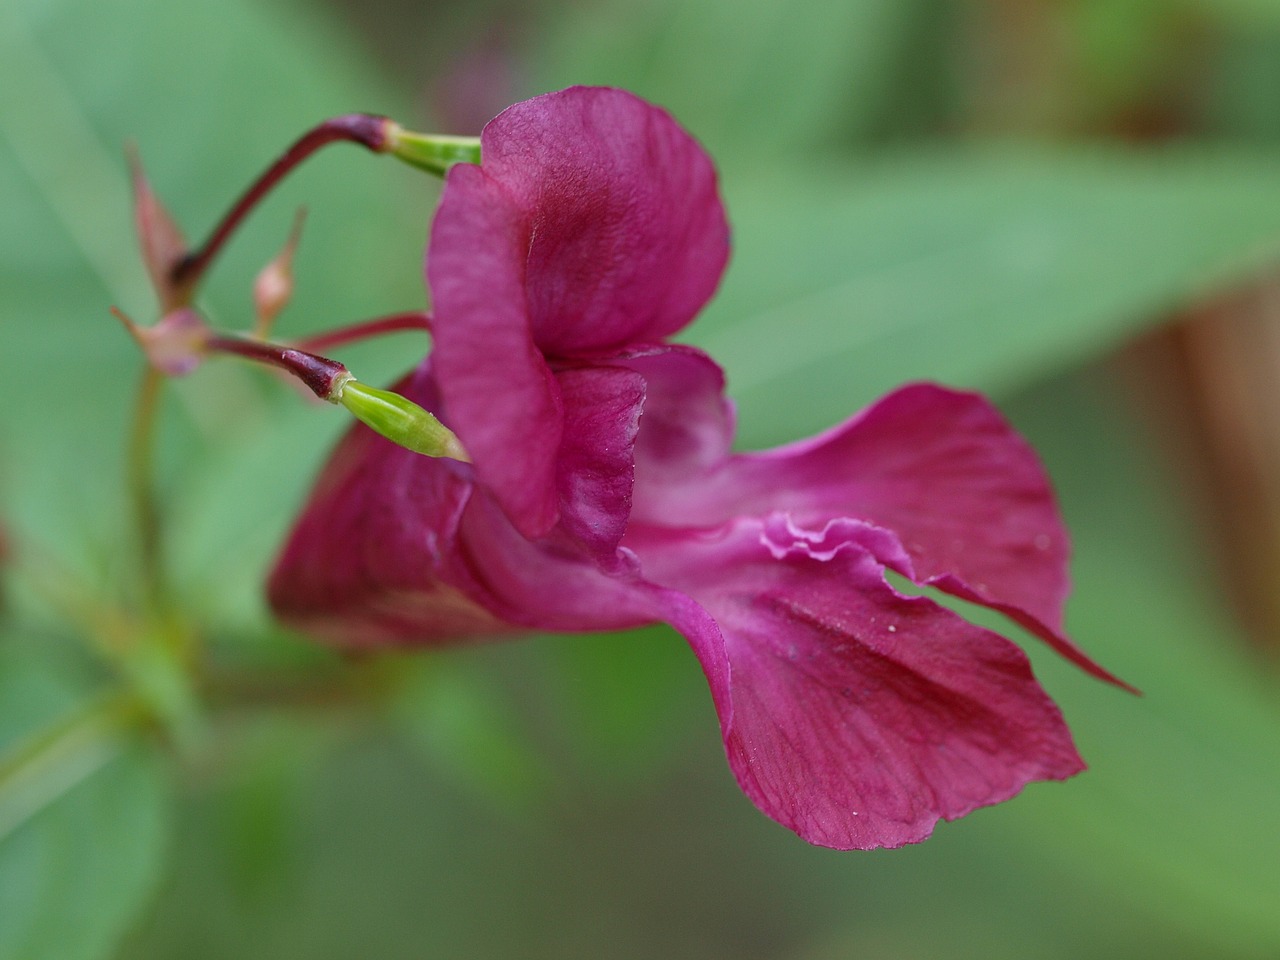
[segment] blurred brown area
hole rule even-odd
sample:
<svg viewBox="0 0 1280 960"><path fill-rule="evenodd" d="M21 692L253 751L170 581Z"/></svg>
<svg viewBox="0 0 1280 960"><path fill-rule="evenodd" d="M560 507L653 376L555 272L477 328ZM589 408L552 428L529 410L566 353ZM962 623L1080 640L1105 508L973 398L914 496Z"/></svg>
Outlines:
<svg viewBox="0 0 1280 960"><path fill-rule="evenodd" d="M1280 80L1280 59L1264 55L1277 41L1229 25L1198 4L1124 0L989 0L972 5L970 65L970 127L983 135L1105 139L1149 146L1212 138L1271 144L1280 125L1280 100L1267 95ZM1280 277L1271 274L1248 287L1188 311L1119 352L1110 362L1130 403L1161 441L1170 470L1181 479L1186 508L1194 512L1220 572L1219 583L1256 646L1270 655L1280 654ZM1227 104L1257 103L1252 111Z"/></svg>

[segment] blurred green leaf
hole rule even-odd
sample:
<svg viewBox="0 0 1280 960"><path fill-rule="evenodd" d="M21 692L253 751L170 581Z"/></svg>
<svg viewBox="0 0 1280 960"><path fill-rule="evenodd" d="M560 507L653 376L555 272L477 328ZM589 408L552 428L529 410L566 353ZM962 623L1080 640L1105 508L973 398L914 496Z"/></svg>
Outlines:
<svg viewBox="0 0 1280 960"><path fill-rule="evenodd" d="M436 776L451 780L469 794L506 812L530 812L546 802L551 786L552 771L544 750L526 728L519 711L509 702L511 691L494 682L493 675L476 670L472 658L462 655L439 654L402 661L398 666L404 672L390 711L399 728L420 751Z"/></svg>
<svg viewBox="0 0 1280 960"><path fill-rule="evenodd" d="M548 10L533 60L539 90L583 83L622 86L667 107L715 153L798 157L844 133L864 134L883 109L895 77L889 66L917 22L918 4L901 0L815 0L800 14L788 0L745 0L735 3L689 3L667 0L644 3L613 0Z"/></svg>
<svg viewBox="0 0 1280 960"><path fill-rule="evenodd" d="M105 309L113 303L149 323L155 308L135 246L122 147L136 142L156 190L194 240L200 238L248 181L306 127L328 116L359 108L390 113L416 125L401 96L390 92L323 20L240 0L206 6L155 1L19 0L0 9L0 185L6 198L6 227L0 239L0 352L23 377L23 390L8 392L0 437L8 511L17 530L74 555L94 542L118 544L121 538L120 462L131 398L142 358ZM251 324L251 280L284 239L295 208L305 201L312 212L295 264L298 294L279 324L281 336L422 304L421 239L435 187L431 179L346 146L315 159L253 216L212 275L205 302L221 324L234 328ZM228 395L215 392L228 378L198 376L175 392L181 409L167 411L161 450L167 487L199 481L216 486L231 444L250 422L269 430L270 404L299 405L291 393L254 390L255 378L244 373ZM371 380L420 357L423 344L398 342L403 360L359 372ZM250 535L261 527L264 515L231 509L223 526ZM287 494L297 496L309 463L277 464ZM332 417L302 419L317 449Z"/></svg>
<svg viewBox="0 0 1280 960"><path fill-rule="evenodd" d="M0 955L3 960L90 960L108 957L154 891L162 867L168 832L168 792L162 765L152 746L118 728L78 731L59 721L83 708L85 691L68 678L58 675L24 649L7 643L0 645L0 755L11 761L20 750L31 766L38 765L23 748L50 726L79 734L61 738L36 783L24 782L19 773L4 777L3 812L22 816L16 825L5 822L0 841Z"/></svg>
<svg viewBox="0 0 1280 960"><path fill-rule="evenodd" d="M1280 193L1271 159L1251 154L994 149L957 154L913 155L859 167L730 175L725 184L736 250L721 292L688 336L727 367L745 441L754 445L793 438L838 422L856 407L907 379L926 379L1005 392L1098 354L1195 299L1246 279L1280 259Z"/></svg>
<svg viewBox="0 0 1280 960"><path fill-rule="evenodd" d="M1067 864L1085 882L1162 919L1161 924L1215 947L1213 955L1272 957L1280 950L1280 872L1280 835L1273 826L1280 795L1280 679L1273 664L1251 659L1216 590L1216 575L1198 538L1190 501L1179 487L1180 467L1155 461L1144 425L1133 422L1113 396L1108 403L1077 380L1034 391L1011 409L1045 456L1058 485L1076 544L1069 626L1075 638L1106 665L1144 690L1143 698L1128 697L1089 680L1037 648L1030 650L1046 686L1060 702L1091 770L1067 785L1038 789L1009 805L1007 814L1033 844Z"/></svg>
<svg viewBox="0 0 1280 960"><path fill-rule="evenodd" d="M683 730L700 727L710 735L717 725L702 673L685 640L670 627L660 625L617 633L561 636L540 644L536 653L542 661L542 681L549 708L557 716L560 738L567 742L581 772L582 779L626 790L658 777L678 759Z"/></svg>

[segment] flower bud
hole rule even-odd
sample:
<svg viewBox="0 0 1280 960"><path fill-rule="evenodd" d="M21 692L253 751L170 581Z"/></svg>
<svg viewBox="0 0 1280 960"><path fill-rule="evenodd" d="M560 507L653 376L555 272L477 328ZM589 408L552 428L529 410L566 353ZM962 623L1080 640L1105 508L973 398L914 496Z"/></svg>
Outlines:
<svg viewBox="0 0 1280 960"><path fill-rule="evenodd" d="M150 366L167 376L181 376L191 373L203 360L207 353L211 332L201 317L191 307L172 310L151 327L141 327L118 309L112 308L112 312L142 349Z"/></svg>
<svg viewBox="0 0 1280 960"><path fill-rule="evenodd" d="M305 210L299 210L285 246L259 273L255 279L253 295L257 316L257 322L254 333L259 338L266 337L275 318L284 308L291 298L294 286L292 265L305 217Z"/></svg>
<svg viewBox="0 0 1280 960"><path fill-rule="evenodd" d="M433 457L447 457L466 462L471 462L456 435L441 423L434 415L400 395L392 392L370 387L352 378L337 385L329 399L342 405L357 418L376 432L397 444L415 452Z"/></svg>

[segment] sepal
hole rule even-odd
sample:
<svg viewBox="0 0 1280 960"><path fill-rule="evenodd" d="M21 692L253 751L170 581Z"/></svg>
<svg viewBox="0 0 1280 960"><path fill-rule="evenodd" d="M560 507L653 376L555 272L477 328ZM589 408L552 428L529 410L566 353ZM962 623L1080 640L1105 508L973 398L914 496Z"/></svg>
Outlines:
<svg viewBox="0 0 1280 960"><path fill-rule="evenodd" d="M212 332L195 310L185 307L171 311L150 327L141 327L120 310L112 307L112 312L141 348L150 366L166 376L183 376L192 372L202 363L208 352Z"/></svg>
<svg viewBox="0 0 1280 960"><path fill-rule="evenodd" d="M135 223L144 263L160 304L161 312L166 315L185 307L191 302L192 287L176 280L176 271L189 252L182 232L150 186L136 152L131 149L127 154L133 186Z"/></svg>

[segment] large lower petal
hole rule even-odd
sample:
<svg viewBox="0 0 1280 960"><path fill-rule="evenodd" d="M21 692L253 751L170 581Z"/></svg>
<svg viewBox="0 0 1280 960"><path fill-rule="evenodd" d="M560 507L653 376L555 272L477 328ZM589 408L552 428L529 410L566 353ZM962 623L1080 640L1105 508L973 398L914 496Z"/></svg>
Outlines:
<svg viewBox="0 0 1280 960"><path fill-rule="evenodd" d="M939 819L955 819L981 806L1006 800L1032 780L1067 778L1083 768L1058 709L1037 685L1023 652L1002 637L968 623L925 598L902 596L885 581L881 565L855 542L817 557L801 541L781 556L759 521L741 521L712 534L640 529L633 541L648 577L670 588L666 616L689 638L711 683L730 764L743 789L762 811L811 842L842 849L896 846L926 838Z"/></svg>

